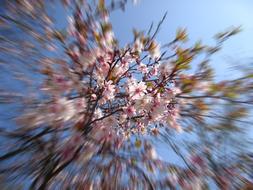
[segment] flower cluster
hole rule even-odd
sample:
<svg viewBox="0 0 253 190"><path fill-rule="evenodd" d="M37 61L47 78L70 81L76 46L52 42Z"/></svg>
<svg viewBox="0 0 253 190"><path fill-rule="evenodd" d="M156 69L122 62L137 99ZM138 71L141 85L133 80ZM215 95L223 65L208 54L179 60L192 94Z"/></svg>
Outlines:
<svg viewBox="0 0 253 190"><path fill-rule="evenodd" d="M63 37L61 33L57 33L58 37L65 47L69 60L59 60L60 64L54 65L54 61L52 58L42 61L42 66L41 73L46 76L40 91L48 97L48 101L40 103L36 109L26 113L20 120L24 124L28 126L51 125L57 122L57 126L73 125L74 126L78 125L79 131L85 131L89 129L94 136L104 139L108 139L108 136L116 135L123 139L128 138L130 134L151 132L151 130L154 126L161 125L176 129L178 131L182 131L179 121L181 104L177 97L181 92L180 87L175 81L175 69L172 62L162 59L159 45L156 41L142 35L137 36L134 42L121 48L117 45L109 19L109 14L105 11L101 11L100 19L95 21L86 17L81 10L77 9L73 17L69 17L68 36ZM149 61L141 57L149 57Z"/></svg>
<svg viewBox="0 0 253 190"><path fill-rule="evenodd" d="M20 110L16 119L17 126L1 128L0 135L12 142L19 142L19 146L0 156L0 161L9 159L10 161L0 165L0 171L16 171L21 170L33 180L31 189L45 189L51 185L50 189L84 188L107 189L125 189L124 185L130 180L130 189L162 189L179 185L184 189L199 188L204 185L202 175L215 178L216 182L222 184L229 175L225 169L220 169L220 174L210 173L211 155L193 155L188 169L181 168L163 181L162 178L168 174L168 164L161 160L148 138L159 137L172 147L176 154L183 158L177 145L172 142L174 132L194 132L198 135L208 131L221 131L225 128L236 129L232 120L240 121L247 113L247 108L233 105L239 103L252 103L252 79L252 73L248 70L246 76L235 80L220 81L214 80L213 71L209 64L210 56L217 52L224 41L236 33L236 29L218 35L216 47L209 47L198 42L192 46L186 43L188 38L185 29L179 29L172 41L166 44L160 44L155 38L164 17L155 29L151 26L148 34L134 29L132 42L121 46L113 31L109 13L116 8L125 8L126 0L111 1L111 5L103 0L93 1L77 1L62 0L66 14L72 13L68 18L66 29L59 29L58 25L53 23L45 10L52 8L39 1L20 0L6 3L12 8L19 8L10 12L5 16L0 15L1 45L0 52L1 62L10 64L1 64L1 68L27 84L29 92L23 92L18 95L14 93L0 93L0 101L9 103L12 97L17 105L25 109L21 114ZM16 41L7 31L12 29L12 32L22 31L22 38ZM229 103L229 109L225 116L221 115L220 105ZM154 183L146 172L155 173L160 172ZM214 126L204 125L212 119L216 121ZM34 75L35 80L31 81L24 77ZM12 156L19 156L21 161L15 162ZM28 157L35 163L30 165L26 163ZM214 137L221 135L212 134L205 141ZM221 139L212 141L215 147ZM216 120L222 120L221 124ZM214 114L218 110L219 114Z"/></svg>

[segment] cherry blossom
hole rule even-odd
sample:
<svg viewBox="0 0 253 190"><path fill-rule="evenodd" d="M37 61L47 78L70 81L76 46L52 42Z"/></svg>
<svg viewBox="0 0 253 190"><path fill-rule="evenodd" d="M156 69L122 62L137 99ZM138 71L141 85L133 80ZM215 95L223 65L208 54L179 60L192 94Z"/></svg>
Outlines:
<svg viewBox="0 0 253 190"><path fill-rule="evenodd" d="M130 105L124 108L124 110L125 114L129 117L131 117L135 115L136 114L136 110L134 106Z"/></svg>
<svg viewBox="0 0 253 190"><path fill-rule="evenodd" d="M145 83L141 81L142 82L137 83L139 82L133 81L128 88L129 88L129 95L132 100L140 99L141 98L145 95L147 86L146 85Z"/></svg>
<svg viewBox="0 0 253 190"><path fill-rule="evenodd" d="M161 54L160 53L160 45L155 42L154 43L152 49L150 50L150 54L151 58L155 59L159 58Z"/></svg>
<svg viewBox="0 0 253 190"><path fill-rule="evenodd" d="M115 93L115 84L114 86L112 81L106 81L104 87L103 95L103 99L106 101L109 100L114 99Z"/></svg>
<svg viewBox="0 0 253 190"><path fill-rule="evenodd" d="M140 63L138 67L138 70L144 74L149 72L147 71L149 71L147 66L145 65L147 64Z"/></svg>

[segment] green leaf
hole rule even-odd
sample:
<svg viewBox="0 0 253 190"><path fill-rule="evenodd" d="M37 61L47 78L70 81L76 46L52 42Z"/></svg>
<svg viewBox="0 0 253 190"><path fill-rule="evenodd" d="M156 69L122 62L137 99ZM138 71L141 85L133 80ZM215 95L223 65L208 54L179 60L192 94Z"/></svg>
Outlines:
<svg viewBox="0 0 253 190"><path fill-rule="evenodd" d="M197 53L201 51L206 47L204 46L203 46L201 41L197 41L199 42L196 42L193 48L193 51Z"/></svg>
<svg viewBox="0 0 253 190"><path fill-rule="evenodd" d="M245 77L248 78L253 78L253 74L249 74Z"/></svg>
<svg viewBox="0 0 253 190"><path fill-rule="evenodd" d="M176 39L174 40L179 41L186 42L188 40L188 36L186 32L186 29L184 28L179 28L177 31L176 35Z"/></svg>
<svg viewBox="0 0 253 190"><path fill-rule="evenodd" d="M230 92L225 92L224 96L229 98L233 99L239 96L238 95L238 94L232 91L228 91Z"/></svg>
<svg viewBox="0 0 253 190"><path fill-rule="evenodd" d="M135 158L131 158L130 162L131 162L132 165L136 165L137 161Z"/></svg>
<svg viewBox="0 0 253 190"><path fill-rule="evenodd" d="M135 147L138 148L140 148L142 144L142 142L140 140L136 139L135 143Z"/></svg>
<svg viewBox="0 0 253 190"><path fill-rule="evenodd" d="M105 1L103 0L99 0L98 7L99 12L100 11L104 11L105 9Z"/></svg>
<svg viewBox="0 0 253 190"><path fill-rule="evenodd" d="M103 34L104 34L112 30L112 25L109 23L105 23L101 24L101 26Z"/></svg>

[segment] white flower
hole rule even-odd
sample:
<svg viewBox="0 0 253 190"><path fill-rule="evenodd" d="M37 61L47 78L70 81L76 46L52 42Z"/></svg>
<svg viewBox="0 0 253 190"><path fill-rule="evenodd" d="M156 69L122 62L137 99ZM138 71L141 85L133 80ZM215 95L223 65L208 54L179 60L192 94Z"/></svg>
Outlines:
<svg viewBox="0 0 253 190"><path fill-rule="evenodd" d="M176 87L174 87L173 89L172 87L172 92L174 95L175 97L178 93L179 94L182 92L180 88Z"/></svg>
<svg viewBox="0 0 253 190"><path fill-rule="evenodd" d="M101 109L97 108L94 113L94 117L97 118L95 119L103 117L103 113Z"/></svg>
<svg viewBox="0 0 253 190"><path fill-rule="evenodd" d="M141 53L144 47L142 42L141 42L139 38L137 38L134 44L134 51L138 51L136 52Z"/></svg>
<svg viewBox="0 0 253 190"><path fill-rule="evenodd" d="M134 81L131 85L130 83L129 90L129 94L131 98L132 99L134 100L142 98L145 94L146 93L146 89L147 87L145 83L141 81L141 82L138 83Z"/></svg>
<svg viewBox="0 0 253 190"><path fill-rule="evenodd" d="M113 99L115 95L115 85L112 84L114 83L110 80L111 81L106 81L104 86L103 97L103 98L105 101Z"/></svg>
<svg viewBox="0 0 253 190"><path fill-rule="evenodd" d="M78 99L74 99L74 104L75 108L77 111L78 112L83 112L87 106L87 103L85 98L76 98Z"/></svg>
<svg viewBox="0 0 253 190"><path fill-rule="evenodd" d="M157 104L159 105L154 105L153 109L152 107L151 117L151 121L158 121L162 119L164 115L164 114L167 110L165 105L161 104Z"/></svg>
<svg viewBox="0 0 253 190"><path fill-rule="evenodd" d="M127 62L125 62L121 64L115 66L112 72L112 76L115 77L119 77L125 73L128 69L129 67L129 63Z"/></svg>
<svg viewBox="0 0 253 190"><path fill-rule="evenodd" d="M148 156L152 159L157 159L158 157L156 150L152 147L150 149L149 147L147 154L148 152Z"/></svg>
<svg viewBox="0 0 253 190"><path fill-rule="evenodd" d="M58 98L57 104L59 104L59 108L60 108L59 112L55 113L58 117L58 118L64 120L62 121L67 121L71 119L75 116L76 112L74 104L72 100L68 100L65 98L60 98L59 100Z"/></svg>
<svg viewBox="0 0 253 190"><path fill-rule="evenodd" d="M147 65L142 63L140 63L138 67L138 70L143 73L143 74L148 73L149 70L148 69Z"/></svg>
<svg viewBox="0 0 253 190"><path fill-rule="evenodd" d="M127 114L123 113L124 114L120 114L119 118L119 122L122 123L124 123L125 122L127 118Z"/></svg>
<svg viewBox="0 0 253 190"><path fill-rule="evenodd" d="M152 97L148 95L144 95L141 99L136 100L135 105L135 106L137 110L141 109L150 110L150 109L152 105L151 104L153 98Z"/></svg>
<svg viewBox="0 0 253 190"><path fill-rule="evenodd" d="M96 56L94 52L86 52L82 53L80 57L80 61L83 67L83 70L86 71L87 71L87 69L91 67L95 62L96 60Z"/></svg>
<svg viewBox="0 0 253 190"><path fill-rule="evenodd" d="M157 65L154 65L150 72L151 77L152 76L156 76L158 73L158 69L160 66L160 64L155 64Z"/></svg>
<svg viewBox="0 0 253 190"><path fill-rule="evenodd" d="M167 118L167 124L171 127L175 129L176 131L180 133L183 132L183 131L181 127L176 120L175 116L174 118L173 115L169 116Z"/></svg>
<svg viewBox="0 0 253 190"><path fill-rule="evenodd" d="M118 122L118 121L113 115L109 117L108 117L103 120L103 123L105 127L113 127L117 126Z"/></svg>
<svg viewBox="0 0 253 190"><path fill-rule="evenodd" d="M111 45L114 39L114 34L111 30L105 33L105 39L108 45Z"/></svg>
<svg viewBox="0 0 253 190"><path fill-rule="evenodd" d="M172 67L170 63L164 63L159 66L159 71L162 76L168 76L172 71Z"/></svg>
<svg viewBox="0 0 253 190"><path fill-rule="evenodd" d="M211 83L208 81L200 81L202 82L198 82L195 88L201 92L205 92L209 90Z"/></svg>
<svg viewBox="0 0 253 190"><path fill-rule="evenodd" d="M74 18L70 16L67 17L68 22L68 26L67 31L69 34L73 36L75 33Z"/></svg>

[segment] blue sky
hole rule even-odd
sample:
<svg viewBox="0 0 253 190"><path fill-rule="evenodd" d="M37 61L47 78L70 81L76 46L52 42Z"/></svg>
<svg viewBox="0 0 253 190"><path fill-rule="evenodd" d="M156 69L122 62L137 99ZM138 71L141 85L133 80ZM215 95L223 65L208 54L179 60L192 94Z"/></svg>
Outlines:
<svg viewBox="0 0 253 190"><path fill-rule="evenodd" d="M251 43L253 42L253 10L253 0L176 0L141 0L140 3L135 6L129 3L124 14L119 10L110 15L114 30L121 43L123 44L132 39L132 28L134 27L138 29L146 29L150 26L151 22L158 23L166 11L169 12L166 19L157 38L160 43L165 43L171 40L174 36L175 32L178 27L184 27L188 30L190 41L189 43L193 43L200 39L205 43L210 45L214 44L213 35L226 29L232 26L242 26L243 32L226 42L222 50L214 59L214 65L217 70L218 77L226 77L231 74L223 71L229 67L228 62L240 62L238 63L248 62L252 57L253 47Z"/></svg>

